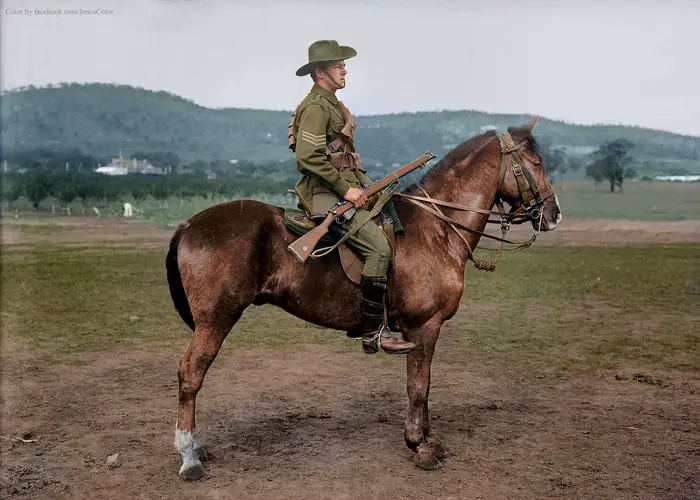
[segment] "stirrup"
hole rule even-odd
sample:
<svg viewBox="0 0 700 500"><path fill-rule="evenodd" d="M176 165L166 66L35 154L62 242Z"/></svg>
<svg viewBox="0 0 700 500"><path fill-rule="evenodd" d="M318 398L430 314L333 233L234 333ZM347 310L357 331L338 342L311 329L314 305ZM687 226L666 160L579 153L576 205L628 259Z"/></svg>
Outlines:
<svg viewBox="0 0 700 500"><path fill-rule="evenodd" d="M382 333L386 327L383 323L371 338L367 338L363 336L356 339L361 341L363 345L363 352L368 353L386 352L381 348L381 343ZM370 352L369 349L373 350Z"/></svg>
<svg viewBox="0 0 700 500"><path fill-rule="evenodd" d="M386 354L405 354L411 351L413 349L407 349L391 351L388 351L382 348L382 340L386 332L390 333L390 338L395 339L395 337L391 336L392 332L384 322L371 338L361 337L356 339L363 342L363 351L367 354L374 354L378 352L382 352Z"/></svg>

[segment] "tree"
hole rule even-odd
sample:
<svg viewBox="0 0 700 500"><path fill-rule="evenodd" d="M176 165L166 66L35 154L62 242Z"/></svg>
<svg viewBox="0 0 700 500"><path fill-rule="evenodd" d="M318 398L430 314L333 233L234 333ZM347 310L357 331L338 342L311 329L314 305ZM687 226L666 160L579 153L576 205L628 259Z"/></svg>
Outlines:
<svg viewBox="0 0 700 500"><path fill-rule="evenodd" d="M180 206L183 206L185 200L189 201L193 197L197 194L197 190L190 181L185 181L178 185L175 190L175 194L180 198Z"/></svg>
<svg viewBox="0 0 700 500"><path fill-rule="evenodd" d="M542 160L542 164L545 171L550 177L557 176L560 180L567 172L575 172L582 166L582 162L581 158L566 153L565 148L553 146L551 140L542 139L539 144L539 154Z"/></svg>
<svg viewBox="0 0 700 500"><path fill-rule="evenodd" d="M624 179L636 177L637 173L634 169L628 166L632 162L633 158L627 152L634 147L633 143L624 139L616 139L616 140L605 142L595 151L589 156L592 161L586 168L586 176L591 177L597 184L606 179L610 182L610 191L614 192L617 185L622 192L622 186Z"/></svg>
<svg viewBox="0 0 700 500"><path fill-rule="evenodd" d="M10 210L12 209L12 204L22 195L23 189L20 176L8 174L3 174L3 178L0 187L2 191L2 195L3 201L6 201Z"/></svg>
<svg viewBox="0 0 700 500"><path fill-rule="evenodd" d="M39 172L26 174L23 191L28 200L32 202L34 210L39 210L39 204L50 195L53 185L53 180L46 171L37 171Z"/></svg>
<svg viewBox="0 0 700 500"><path fill-rule="evenodd" d="M540 145L540 156L542 160L542 165L546 173L551 177L555 172L561 176L567 169L567 156L565 152L562 148L556 148L546 143Z"/></svg>
<svg viewBox="0 0 700 500"><path fill-rule="evenodd" d="M94 174L90 173L88 174L83 174L76 178L75 189L76 196L81 200L81 209L83 216L85 213L85 209L88 198L99 199L105 196L104 187L100 181L102 180L96 176L102 174Z"/></svg>
<svg viewBox="0 0 700 500"><path fill-rule="evenodd" d="M57 198L65 208L67 215L70 215L70 205L75 199L77 195L76 190L74 176L68 175L59 175L55 180L51 189L51 194Z"/></svg>
<svg viewBox="0 0 700 500"><path fill-rule="evenodd" d="M105 201L110 205L126 192L128 192L125 187L123 182L118 179L110 178L106 178L99 182L100 187L99 189Z"/></svg>
<svg viewBox="0 0 700 500"><path fill-rule="evenodd" d="M153 198L157 200L167 209L168 207L167 200L171 194L171 188L165 184L165 179L161 179L157 182L156 182L150 186L150 193Z"/></svg>
<svg viewBox="0 0 700 500"><path fill-rule="evenodd" d="M145 188L142 186L133 186L131 189L131 194L134 199L137 203L141 203L146 198L147 194Z"/></svg>
<svg viewBox="0 0 700 500"><path fill-rule="evenodd" d="M580 157L568 156L566 163L566 172L575 172L580 169L584 162Z"/></svg>

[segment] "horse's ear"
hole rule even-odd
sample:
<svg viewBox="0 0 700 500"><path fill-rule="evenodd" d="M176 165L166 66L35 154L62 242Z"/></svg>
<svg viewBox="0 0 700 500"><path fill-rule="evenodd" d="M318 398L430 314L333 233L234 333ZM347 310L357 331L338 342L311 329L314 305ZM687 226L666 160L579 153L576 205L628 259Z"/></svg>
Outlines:
<svg viewBox="0 0 700 500"><path fill-rule="evenodd" d="M527 130L529 134L532 134L532 132L538 123L540 119L539 115L536 116L522 127L526 130Z"/></svg>
<svg viewBox="0 0 700 500"><path fill-rule="evenodd" d="M531 134L540 119L539 115L533 119L525 124L519 127L514 127L512 126L508 128L508 132L510 132L515 141L518 142L527 139Z"/></svg>

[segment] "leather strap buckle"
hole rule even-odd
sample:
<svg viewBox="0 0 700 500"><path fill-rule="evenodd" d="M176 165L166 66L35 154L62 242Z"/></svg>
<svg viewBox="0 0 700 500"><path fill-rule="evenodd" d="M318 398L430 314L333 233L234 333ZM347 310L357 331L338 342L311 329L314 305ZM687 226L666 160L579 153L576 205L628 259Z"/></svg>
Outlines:
<svg viewBox="0 0 700 500"><path fill-rule="evenodd" d="M513 173L517 176L523 175L523 171L521 166L517 163L513 165Z"/></svg>

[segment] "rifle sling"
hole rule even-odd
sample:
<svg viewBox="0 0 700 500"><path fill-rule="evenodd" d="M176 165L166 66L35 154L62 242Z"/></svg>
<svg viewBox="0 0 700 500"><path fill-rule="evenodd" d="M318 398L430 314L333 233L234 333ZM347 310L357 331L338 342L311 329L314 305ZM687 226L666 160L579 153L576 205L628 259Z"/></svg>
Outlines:
<svg viewBox="0 0 700 500"><path fill-rule="evenodd" d="M351 236L361 229L365 224L375 218L380 213L382 208L391 197L398 190L400 183L397 182L392 186L387 187L375 204L370 212L366 221L344 235L340 239L340 240L330 247L324 247L314 250L310 255L311 258L320 258L330 253L346 241Z"/></svg>

